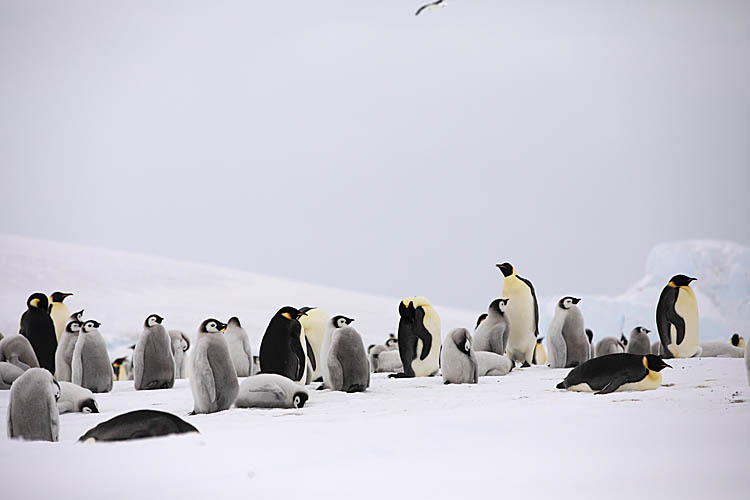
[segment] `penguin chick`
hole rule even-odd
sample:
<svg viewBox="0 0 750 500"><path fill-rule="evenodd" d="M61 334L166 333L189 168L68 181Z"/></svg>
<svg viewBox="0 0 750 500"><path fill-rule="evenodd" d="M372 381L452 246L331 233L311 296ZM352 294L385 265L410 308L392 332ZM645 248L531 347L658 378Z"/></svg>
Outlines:
<svg viewBox="0 0 750 500"><path fill-rule="evenodd" d="M11 386L14 381L23 374L25 370L15 365L4 361L0 363L0 390L8 390Z"/></svg>
<svg viewBox="0 0 750 500"><path fill-rule="evenodd" d="M648 336L649 330L641 326L637 326L630 332L630 337L627 343L626 352L632 354L645 355L650 353L650 341Z"/></svg>
<svg viewBox="0 0 750 500"><path fill-rule="evenodd" d="M479 324L475 330L474 339L474 350L494 352L501 355L505 353L510 331L510 322L508 317L505 313L508 302L508 299L499 298L492 301L489 306L486 319Z"/></svg>
<svg viewBox="0 0 750 500"><path fill-rule="evenodd" d="M487 313L483 313L478 316L475 327L475 331L486 319L488 315Z"/></svg>
<svg viewBox="0 0 750 500"><path fill-rule="evenodd" d="M88 389L95 393L110 392L113 386L113 374L110 361L105 342L99 330L100 322L93 320L86 320L81 327L73 352L71 364L72 377L71 382Z"/></svg>
<svg viewBox="0 0 750 500"><path fill-rule="evenodd" d="M611 336L607 336L598 341L596 345L595 352L595 356L599 357L610 354L625 353L625 347L622 342L622 340Z"/></svg>
<svg viewBox="0 0 750 500"><path fill-rule="evenodd" d="M194 402L194 413L212 413L228 409L234 402L238 394L239 384L226 341L222 334L225 330L227 325L213 318L208 318L201 323L191 361L190 381Z"/></svg>
<svg viewBox="0 0 750 500"><path fill-rule="evenodd" d="M701 348L700 357L709 357L732 358L744 358L744 349L739 348L728 344L723 341L714 341L712 342L706 342L700 345Z"/></svg>
<svg viewBox="0 0 750 500"><path fill-rule="evenodd" d="M445 340L441 354L441 366L442 376L444 384L448 384L453 383L458 384L467 383L476 384L478 381L478 366L477 359L472 346L472 336L466 328L456 328L449 333Z"/></svg>
<svg viewBox="0 0 750 500"><path fill-rule="evenodd" d="M403 372L403 367L399 353L396 349L391 351L385 350L375 354L371 353L370 357L371 363L371 368L374 373L399 373Z"/></svg>
<svg viewBox="0 0 750 500"><path fill-rule="evenodd" d="M585 332L583 316L578 306L580 299L575 297L565 296L558 301L553 318L548 329L547 340L548 338L550 368L567 368L574 367L583 362L588 360L590 355L590 345Z"/></svg>
<svg viewBox="0 0 750 500"><path fill-rule="evenodd" d="M55 355L55 361L56 369L55 378L59 381L72 382L72 365L73 353L79 336L82 323L74 319L70 319L67 323L60 339Z"/></svg>
<svg viewBox="0 0 750 500"><path fill-rule="evenodd" d="M40 367L30 342L27 338L21 335L12 335L4 338L0 343L0 361L6 361L20 368L25 371L34 367Z"/></svg>
<svg viewBox="0 0 750 500"><path fill-rule="evenodd" d="M310 395L307 390L286 377L276 374L258 374L245 379L240 386L238 395L235 402L236 408L303 408Z"/></svg>
<svg viewBox="0 0 750 500"><path fill-rule="evenodd" d="M478 365L478 376L504 376L511 372L514 366L514 364L509 357L491 352L476 351L475 353Z"/></svg>
<svg viewBox="0 0 750 500"><path fill-rule="evenodd" d="M7 429L8 435L11 439L15 438L34 441L58 441L59 433L59 414L56 403L60 396L60 386L48 370L41 368L30 368L15 380L10 390L10 399L8 409L8 422Z"/></svg>
<svg viewBox="0 0 750 500"><path fill-rule="evenodd" d="M238 377L247 377L253 374L253 357L252 350L249 338L246 332L241 326L239 318L233 317L228 320L225 336L229 349L230 355Z"/></svg>
<svg viewBox="0 0 750 500"><path fill-rule="evenodd" d="M389 336L384 345L385 346L387 350L398 350L398 340L396 336L392 333L390 333Z"/></svg>
<svg viewBox="0 0 750 500"><path fill-rule="evenodd" d="M326 330L321 347L321 374L324 380L330 377L330 375L327 370L327 362L331 344L333 333L337 329L345 327L355 321L354 319L341 315L334 315L328 322L326 326Z"/></svg>
<svg viewBox="0 0 750 500"><path fill-rule="evenodd" d="M157 314L150 314L144 322L144 329L135 347L132 361L133 365L134 384L135 390L145 390L173 388L175 371L170 338L166 330L162 324L163 318Z"/></svg>
<svg viewBox="0 0 750 500"><path fill-rule="evenodd" d="M90 413L99 413L99 408L92 392L85 388L69 382L59 381L60 391L60 396L57 402L59 414L71 412Z"/></svg>
<svg viewBox="0 0 750 500"><path fill-rule="evenodd" d="M190 339L182 331L176 330L169 330L168 334L170 338L170 345L174 359L175 369L175 379L183 379L186 377L187 361L187 352L190 347Z"/></svg>
<svg viewBox="0 0 750 500"><path fill-rule="evenodd" d="M334 391L355 392L364 392L370 385L370 373L368 361L360 334L351 326L347 325L332 332L330 346L328 354L326 376L323 381L326 387Z"/></svg>

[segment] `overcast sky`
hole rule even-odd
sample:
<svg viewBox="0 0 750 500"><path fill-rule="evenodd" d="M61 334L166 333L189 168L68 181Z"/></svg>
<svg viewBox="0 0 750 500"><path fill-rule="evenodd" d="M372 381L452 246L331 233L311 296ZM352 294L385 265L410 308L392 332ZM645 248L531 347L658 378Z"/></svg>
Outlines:
<svg viewBox="0 0 750 500"><path fill-rule="evenodd" d="M660 241L697 238L729 239L750 245L750 1L548 1L454 0L415 19L419 1L395 1L79 2L1 1L0 8L0 231L217 264L326 285L397 296L423 294L440 303L474 308L499 294L501 277L494 264L508 260L545 295L571 293L619 293L642 276L649 248Z"/></svg>

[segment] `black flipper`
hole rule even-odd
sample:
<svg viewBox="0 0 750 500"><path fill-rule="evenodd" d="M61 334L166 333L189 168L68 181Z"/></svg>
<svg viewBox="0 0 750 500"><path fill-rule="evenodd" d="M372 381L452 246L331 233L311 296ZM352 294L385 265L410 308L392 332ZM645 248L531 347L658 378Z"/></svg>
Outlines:
<svg viewBox="0 0 750 500"><path fill-rule="evenodd" d="M432 336L429 331L425 328L423 323L425 314L423 308L419 307L416 311L416 325L415 332L417 336L423 343L422 351L420 355L420 360L425 360L431 351L432 341Z"/></svg>
<svg viewBox="0 0 750 500"><path fill-rule="evenodd" d="M672 359L673 355L669 350L667 346L671 343L670 327L673 322L677 330L678 339L678 343L681 343L680 330L680 323L682 326L682 338L684 338L684 320L676 314L675 309L679 289L668 285L663 289L659 299L656 312L656 318L657 328L663 351L663 357ZM674 317L679 319L678 323L674 322Z"/></svg>
<svg viewBox="0 0 750 500"><path fill-rule="evenodd" d="M292 340L291 345L293 352L297 358L296 376L294 380L298 381L302 380L304 373L306 362L306 357L299 338L299 329L294 336Z"/></svg>
<svg viewBox="0 0 750 500"><path fill-rule="evenodd" d="M564 386L564 381L556 385L556 388L559 389L566 389L565 384Z"/></svg>
<svg viewBox="0 0 750 500"><path fill-rule="evenodd" d="M516 277L526 284L530 289L534 304L535 322L535 332L534 334L537 338L539 334L538 328L539 322L539 311L538 302L533 284L527 279L520 276L516 275Z"/></svg>
<svg viewBox="0 0 750 500"><path fill-rule="evenodd" d="M622 385L627 382L627 377L621 376L613 379L601 390L594 394L608 394L613 392L617 390Z"/></svg>
<svg viewBox="0 0 750 500"><path fill-rule="evenodd" d="M310 343L308 338L305 336L307 352L311 365L314 371L315 369L316 371L316 361L313 349Z"/></svg>

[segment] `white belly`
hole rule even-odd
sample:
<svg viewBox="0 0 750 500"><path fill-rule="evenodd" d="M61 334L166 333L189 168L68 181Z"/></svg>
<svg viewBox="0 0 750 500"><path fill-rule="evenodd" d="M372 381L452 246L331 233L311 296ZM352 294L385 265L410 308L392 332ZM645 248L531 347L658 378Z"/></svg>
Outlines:
<svg viewBox="0 0 750 500"><path fill-rule="evenodd" d="M638 382L623 384L614 392L640 391L656 389L661 386L662 376L660 372L649 371L649 373L645 378ZM581 383L570 387L569 386L568 390L579 392L593 392L592 388L586 383Z"/></svg>
<svg viewBox="0 0 750 500"><path fill-rule="evenodd" d="M671 342L668 348L676 358L688 358L694 356L698 350L699 344L699 335L698 310L697 301L693 292L689 287L680 287L677 300L675 306L675 311L682 317L685 322L685 336L681 345L676 345L676 330L674 326L670 326L670 332Z"/></svg>
<svg viewBox="0 0 750 500"><path fill-rule="evenodd" d="M421 340L417 341L416 357L411 363L416 377L431 376L439 370L439 360L441 344L440 339L434 336L429 355L424 360L420 360L423 344Z"/></svg>
<svg viewBox="0 0 750 500"><path fill-rule="evenodd" d="M532 353L535 342L536 323L533 298L527 285L514 276L504 279L502 296L509 299L506 310L510 325L510 332L507 349L514 359L518 360L522 356Z"/></svg>
<svg viewBox="0 0 750 500"><path fill-rule="evenodd" d="M68 308L65 304L59 303L54 303L50 312L55 328L56 336L59 344L60 339L71 314Z"/></svg>

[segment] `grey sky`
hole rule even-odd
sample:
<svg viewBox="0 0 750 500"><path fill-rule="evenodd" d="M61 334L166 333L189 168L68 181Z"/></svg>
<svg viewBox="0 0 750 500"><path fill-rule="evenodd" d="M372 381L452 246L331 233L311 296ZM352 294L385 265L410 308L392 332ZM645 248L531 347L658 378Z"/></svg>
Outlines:
<svg viewBox="0 0 750 500"><path fill-rule="evenodd" d="M419 1L153 2L0 1L0 231L212 263L322 284L396 296L427 294L434 302L477 308L499 293L500 276L493 264L507 259L536 283L539 293L618 293L641 277L649 248L664 240L717 237L750 244L750 64L750 1L613 1L523 2L457 0L414 19Z"/></svg>

